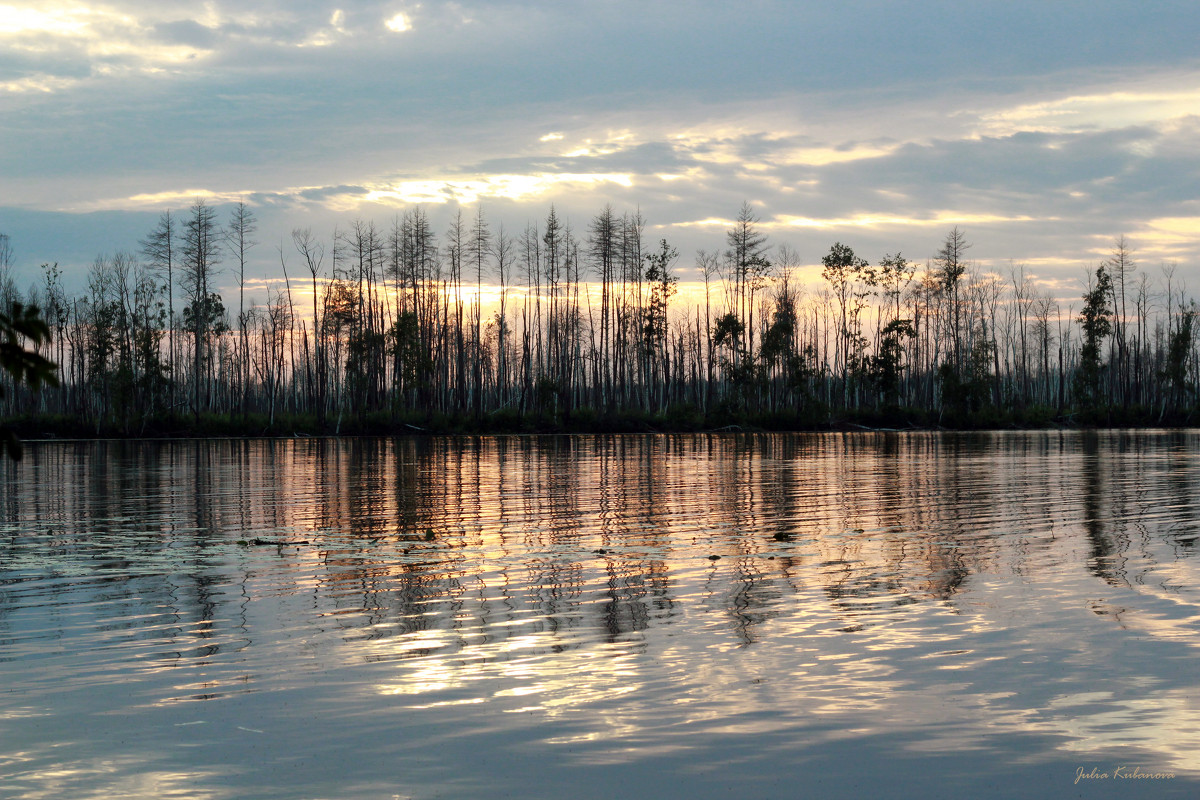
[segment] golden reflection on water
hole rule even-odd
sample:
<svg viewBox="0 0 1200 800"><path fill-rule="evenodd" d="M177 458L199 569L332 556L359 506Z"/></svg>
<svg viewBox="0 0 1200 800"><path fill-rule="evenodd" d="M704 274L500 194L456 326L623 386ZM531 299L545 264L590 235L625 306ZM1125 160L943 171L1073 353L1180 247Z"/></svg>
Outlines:
<svg viewBox="0 0 1200 800"><path fill-rule="evenodd" d="M897 752L1002 751L1018 736L1044 736L1070 754L1134 747L1177 772L1200 772L1200 714L1190 689L1191 657L1200 641L1195 542L1200 536L1200 441L1195 433L1045 433L618 436L33 444L20 468L6 467L0 522L0 638L7 650L0 667L17 689L0 703L0 731L67 692L135 679L139 690L121 709L171 707L297 689L326 691L329 713L384 729L404 725L404 713L433 713L498 732L543 724L545 746L572 746L580 764L709 752L723 737L766 737L789 731L789 745L891 736Z"/></svg>

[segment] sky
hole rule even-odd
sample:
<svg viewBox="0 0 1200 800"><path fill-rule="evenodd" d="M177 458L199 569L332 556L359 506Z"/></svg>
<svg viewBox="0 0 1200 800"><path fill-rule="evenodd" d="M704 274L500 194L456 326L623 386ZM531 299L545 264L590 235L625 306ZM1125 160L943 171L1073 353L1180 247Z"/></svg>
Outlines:
<svg viewBox="0 0 1200 800"><path fill-rule="evenodd" d="M361 218L385 227L408 206L421 203L441 232L457 208L515 231L544 219L552 204L581 237L604 204L645 217L649 241L665 238L681 252L680 275L692 278L695 251L725 249L725 233L746 201L775 246L787 244L809 265L841 241L872 262L897 251L923 264L955 225L964 232L977 268L1005 275L1018 266L1064 296L1078 295L1086 272L1108 256L1117 235L1129 237L1138 267L1158 282L1164 264L1176 264L1176 282L1200 287L1200 11L1196 1L959 0L915 2L608 0L544 2L319 2L315 0L188 1L0 0L0 232L9 236L19 286L38 280L42 262L58 262L71 286L81 287L95 256L135 250L165 209L180 211L202 198L227 218L231 202L245 201L259 218L252 274L278 277L280 252L295 261L291 230L306 226L325 239Z"/></svg>

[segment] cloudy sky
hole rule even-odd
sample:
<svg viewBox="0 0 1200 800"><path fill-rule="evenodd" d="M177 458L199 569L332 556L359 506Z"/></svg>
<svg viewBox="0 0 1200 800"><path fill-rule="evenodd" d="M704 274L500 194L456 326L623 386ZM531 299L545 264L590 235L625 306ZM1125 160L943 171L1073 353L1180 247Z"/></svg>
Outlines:
<svg viewBox="0 0 1200 800"><path fill-rule="evenodd" d="M458 205L513 230L544 217L551 204L581 233L603 204L644 214L651 238L667 237L690 267L697 248L717 249L743 201L750 202L774 244L788 243L812 264L840 240L873 262L895 250L923 262L953 225L964 230L980 268L1006 272L1014 263L1074 294L1085 268L1105 257L1118 233L1130 237L1139 266L1156 277L1168 261L1200 289L1200 5L1194 1L1006 0L899 2L608 0L545 2L324 2L320 0L113 0L0 0L0 232L9 235L22 287L37 278L41 261L57 261L79 281L96 254L135 249L163 209L184 209L201 196L218 207L243 198L260 218L256 270L275 274L279 244L295 227L310 226L325 236L361 217L385 226L408 204L423 203L440 231Z"/></svg>

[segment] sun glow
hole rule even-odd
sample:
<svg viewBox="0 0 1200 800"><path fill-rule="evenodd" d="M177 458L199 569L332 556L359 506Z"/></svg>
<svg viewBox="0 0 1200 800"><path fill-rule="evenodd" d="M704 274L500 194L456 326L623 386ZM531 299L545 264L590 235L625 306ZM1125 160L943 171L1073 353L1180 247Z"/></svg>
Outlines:
<svg viewBox="0 0 1200 800"><path fill-rule="evenodd" d="M941 211L926 217L911 217L883 214L864 214L852 217L830 218L818 218L788 215L777 215L772 218L762 220L757 224L765 230L802 228L819 229L907 227L922 227L939 228L950 225L986 224L1042 221L1056 219L1052 217L1038 218L1027 216L1009 216ZM711 227L730 228L736 225L736 220L710 217L699 220L674 223L676 227L691 227L702 228Z"/></svg>
<svg viewBox="0 0 1200 800"><path fill-rule="evenodd" d="M902 145L896 143L850 142L843 144L815 144L803 140L791 133L780 133L765 135L754 129L729 127L710 131L688 130L671 135L670 140L676 149L686 151L692 160L722 165L736 164L753 169L767 169L779 166L823 166L881 157L892 154ZM755 152L754 158L748 157L747 148ZM762 148L767 148L765 153L756 152Z"/></svg>
<svg viewBox="0 0 1200 800"><path fill-rule="evenodd" d="M80 6L74 6L47 11L16 7L11 5L0 5L0 35L43 33L61 36L83 34L88 26L87 17L93 13Z"/></svg>
<svg viewBox="0 0 1200 800"><path fill-rule="evenodd" d="M629 187L633 185L632 175L623 173L543 173L530 175L504 174L458 180L452 179L433 179L404 181L388 186L371 189L365 196L342 195L341 204L364 202L392 205L457 202L468 204L477 202L481 197L498 197L516 200L527 199L544 195L556 188L567 186L587 187L607 183Z"/></svg>
<svg viewBox="0 0 1200 800"><path fill-rule="evenodd" d="M626 131L618 135L610 136L597 140L590 138L585 139L582 145L571 150L561 153L564 158L586 158L608 156L622 151L636 143L634 136L631 132ZM562 135L558 135L556 139L562 139ZM548 141L544 137L543 141Z"/></svg>
<svg viewBox="0 0 1200 800"><path fill-rule="evenodd" d="M385 21L385 26L391 31L397 33L407 32L413 28L408 17L403 13L398 13Z"/></svg>
<svg viewBox="0 0 1200 800"><path fill-rule="evenodd" d="M928 217L910 217L882 214L866 214L853 217L821 219L786 215L781 215L762 223L763 227L804 228L826 229L850 227L865 228L890 227L930 227L939 228L949 225L955 225L1030 222L1039 219L1028 216L1009 216L986 214L968 214L942 211Z"/></svg>
<svg viewBox="0 0 1200 800"><path fill-rule="evenodd" d="M832 164L849 162L889 155L899 148L899 144L886 146L866 145L843 148L801 148L790 151L780 161L785 164L792 165L824 166Z"/></svg>
<svg viewBox="0 0 1200 800"><path fill-rule="evenodd" d="M1009 135L1021 132L1074 133L1092 130L1109 130L1141 125L1155 126L1195 114L1200 104L1200 90L1188 88L1167 90L1125 90L1079 95L1020 105L981 116L984 135Z"/></svg>
<svg viewBox="0 0 1200 800"><path fill-rule="evenodd" d="M139 194L113 201L101 201L87 210L130 209L156 209L189 206L201 200L211 205L244 201L251 192L241 192L231 191L221 192L204 189L188 189Z"/></svg>
<svg viewBox="0 0 1200 800"><path fill-rule="evenodd" d="M413 204L475 203L484 198L503 198L513 200L537 199L562 189L587 189L605 184L633 187L633 175L625 173L541 173L532 175L504 174L457 179L443 178L407 180L375 185L361 189L330 192L322 201L327 208L340 213L357 212L365 203L397 207ZM295 186L264 193L241 190L220 190L193 188L162 191L101 200L71 209L78 211L148 209L187 206L201 199L212 205L244 201L249 202L252 195L268 195L278 201L305 203L304 197L328 187L314 186Z"/></svg>
<svg viewBox="0 0 1200 800"><path fill-rule="evenodd" d="M1145 238L1153 248L1153 253L1164 258L1175 258L1189 253L1200 236L1200 217L1163 217L1147 221L1144 226L1149 230L1138 238ZM1152 253L1148 249L1143 251L1143 258Z"/></svg>
<svg viewBox="0 0 1200 800"><path fill-rule="evenodd" d="M0 5L0 43L13 50L46 56L45 64L53 64L65 48L86 58L90 68L85 75L56 74L57 67L36 68L32 73L0 83L0 91L12 94L58 92L98 78L119 77L135 73L150 74L162 73L172 66L195 61L200 56L208 55L210 51L202 46L157 40L156 24L167 20L142 19L109 10L64 4L35 9L10 5Z"/></svg>
<svg viewBox="0 0 1200 800"><path fill-rule="evenodd" d="M58 77L46 75L37 75L0 83L0 91L13 94L36 93L52 93L70 87L79 81L75 79Z"/></svg>

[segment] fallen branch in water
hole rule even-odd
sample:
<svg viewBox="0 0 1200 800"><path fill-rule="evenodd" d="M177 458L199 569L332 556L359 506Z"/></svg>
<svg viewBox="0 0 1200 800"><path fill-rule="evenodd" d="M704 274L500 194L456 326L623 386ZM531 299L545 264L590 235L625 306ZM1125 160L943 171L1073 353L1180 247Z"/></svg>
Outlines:
<svg viewBox="0 0 1200 800"><path fill-rule="evenodd" d="M239 545L248 546L275 546L279 547L286 546L292 546L307 545L311 543L307 540L293 541L271 540L256 538L250 541L242 540L237 541Z"/></svg>

